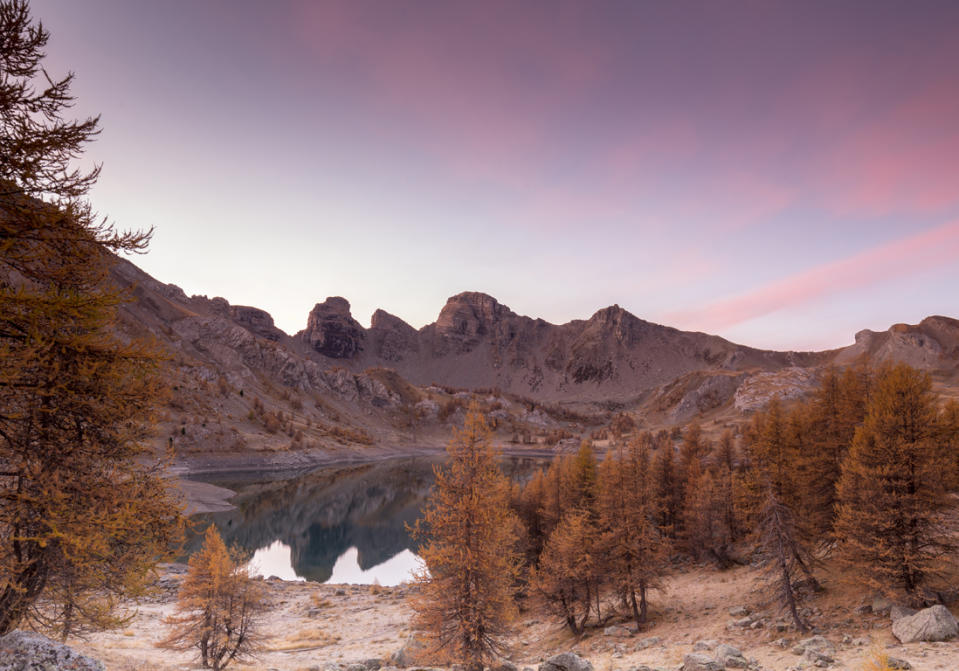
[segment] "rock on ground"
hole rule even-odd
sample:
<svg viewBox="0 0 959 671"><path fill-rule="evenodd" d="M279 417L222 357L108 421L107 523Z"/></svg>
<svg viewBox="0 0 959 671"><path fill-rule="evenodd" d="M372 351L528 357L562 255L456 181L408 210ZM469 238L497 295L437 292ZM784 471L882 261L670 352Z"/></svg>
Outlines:
<svg viewBox="0 0 959 671"><path fill-rule="evenodd" d="M76 652L67 646L51 640L41 634L16 630L0 637L0 671L105 671L101 662Z"/></svg>
<svg viewBox="0 0 959 671"><path fill-rule="evenodd" d="M425 651L426 647L423 642L418 639L412 634L400 649L390 657L390 661L393 665L402 668L416 664L420 655Z"/></svg>
<svg viewBox="0 0 959 671"><path fill-rule="evenodd" d="M723 643L717 646L715 650L715 655L716 661L720 663L724 669L744 668L748 668L748 662L737 647Z"/></svg>
<svg viewBox="0 0 959 671"><path fill-rule="evenodd" d="M937 605L922 610L911 616L901 617L892 624L892 632L900 642L905 643L920 641L944 641L954 638L959 632L959 624L956 619L946 607L941 605Z"/></svg>
<svg viewBox="0 0 959 671"><path fill-rule="evenodd" d="M682 671L723 671L723 665L707 655L696 653L685 654Z"/></svg>
<svg viewBox="0 0 959 671"><path fill-rule="evenodd" d="M567 652L552 657L539 666L539 671L593 671L593 667L590 662L571 652Z"/></svg>

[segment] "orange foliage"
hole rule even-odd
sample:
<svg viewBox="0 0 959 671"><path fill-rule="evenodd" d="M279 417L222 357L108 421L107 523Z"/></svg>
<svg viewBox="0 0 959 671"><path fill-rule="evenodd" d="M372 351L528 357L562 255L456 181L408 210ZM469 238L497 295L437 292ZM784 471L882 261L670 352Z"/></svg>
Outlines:
<svg viewBox="0 0 959 671"><path fill-rule="evenodd" d="M426 638L428 655L441 655L459 662L481 664L504 652L503 638L515 613L512 588L519 567L516 551L518 521L509 508L510 484L497 465L486 421L474 406L468 412L462 429L456 429L447 448L448 461L444 466L435 468L436 480L430 501L414 532L427 543L419 551L427 566L416 578L417 590L413 600L416 626Z"/></svg>

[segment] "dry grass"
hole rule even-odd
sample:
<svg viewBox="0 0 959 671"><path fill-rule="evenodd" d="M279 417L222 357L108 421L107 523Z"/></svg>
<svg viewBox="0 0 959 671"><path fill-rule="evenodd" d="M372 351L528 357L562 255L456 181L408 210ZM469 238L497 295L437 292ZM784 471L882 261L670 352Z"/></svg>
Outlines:
<svg viewBox="0 0 959 671"><path fill-rule="evenodd" d="M874 649L870 651L861 668L862 671L894 671L892 666L889 665L889 656L885 653L877 649Z"/></svg>
<svg viewBox="0 0 959 671"><path fill-rule="evenodd" d="M310 600L313 606L317 608L326 608L331 606L334 604L327 598L326 598L321 594L313 594L310 596Z"/></svg>
<svg viewBox="0 0 959 671"><path fill-rule="evenodd" d="M272 638L265 649L271 652L285 652L298 651L329 646L340 641L340 636L330 634L318 628L307 628L282 638Z"/></svg>

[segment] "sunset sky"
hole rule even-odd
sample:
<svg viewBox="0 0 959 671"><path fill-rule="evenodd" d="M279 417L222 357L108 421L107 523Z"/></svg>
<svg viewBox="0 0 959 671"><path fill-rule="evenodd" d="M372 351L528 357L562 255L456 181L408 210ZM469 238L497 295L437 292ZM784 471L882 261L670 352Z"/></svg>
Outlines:
<svg viewBox="0 0 959 671"><path fill-rule="evenodd" d="M53 77L75 70L76 115L102 114L103 133L86 154L105 168L92 196L96 207L123 228L156 227L150 253L134 261L159 279L195 292L267 309L286 332L301 330L312 305L330 295L344 295L362 324L380 307L419 327L434 320L448 296L466 290L485 291L518 312L562 324L615 302L645 319L776 349L817 349L850 344L857 330L959 313L959 2L520 2L382 1L310 2L32 0L32 11L52 33L46 64Z"/></svg>

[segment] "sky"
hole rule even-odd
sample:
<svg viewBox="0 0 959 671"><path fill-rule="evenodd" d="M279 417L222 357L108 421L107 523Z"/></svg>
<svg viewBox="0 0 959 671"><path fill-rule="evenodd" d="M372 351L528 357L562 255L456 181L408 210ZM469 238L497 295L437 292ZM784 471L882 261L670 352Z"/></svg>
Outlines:
<svg viewBox="0 0 959 671"><path fill-rule="evenodd" d="M765 348L806 350L846 346L863 327L879 330L934 314L959 314L959 3L869 1L577 2L345 1L32 0L32 11L52 33L45 64L53 77L75 71L76 116L101 114L102 133L85 155L104 169L90 199L121 228L155 228L151 250L132 260L158 279L200 294L266 309L289 334L303 329L311 306L329 296L345 296L363 325L379 307L419 327L434 320L449 296L466 290L487 292L517 312L561 324L615 303L645 319Z"/></svg>

